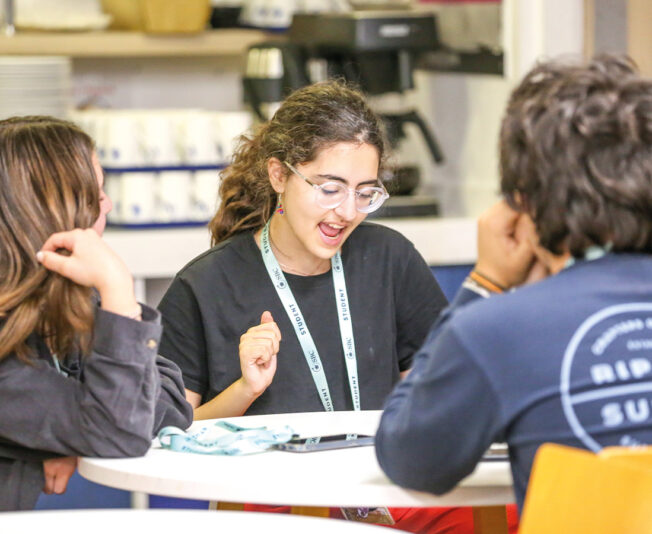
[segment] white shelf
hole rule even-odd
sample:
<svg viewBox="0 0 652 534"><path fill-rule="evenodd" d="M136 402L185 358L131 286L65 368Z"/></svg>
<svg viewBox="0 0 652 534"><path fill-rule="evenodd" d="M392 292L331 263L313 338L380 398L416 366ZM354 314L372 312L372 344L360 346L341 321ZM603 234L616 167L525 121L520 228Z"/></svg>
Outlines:
<svg viewBox="0 0 652 534"><path fill-rule="evenodd" d="M208 249L210 245L210 236L207 228L192 228L129 230L108 229L103 236L109 244L124 260L136 279L164 278L171 278L191 259ZM476 223L475 219L459 218L399 218L373 220L398 231L411 240L429 265L453 265L474 263L476 256Z"/></svg>

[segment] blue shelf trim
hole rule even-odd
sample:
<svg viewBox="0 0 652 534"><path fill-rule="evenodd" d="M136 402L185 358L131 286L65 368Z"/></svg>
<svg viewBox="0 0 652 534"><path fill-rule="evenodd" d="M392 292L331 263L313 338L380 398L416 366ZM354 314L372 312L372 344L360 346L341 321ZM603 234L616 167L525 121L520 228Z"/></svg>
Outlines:
<svg viewBox="0 0 652 534"><path fill-rule="evenodd" d="M167 229L174 228L197 227L206 227L209 221L184 221L164 223L113 223L107 221L107 227L118 229Z"/></svg>
<svg viewBox="0 0 652 534"><path fill-rule="evenodd" d="M228 165L222 164L216 164L214 165L186 165L164 166L149 166L127 167L119 167L103 166L104 172L108 174L131 172L150 172L173 171L190 171L213 170L223 170Z"/></svg>

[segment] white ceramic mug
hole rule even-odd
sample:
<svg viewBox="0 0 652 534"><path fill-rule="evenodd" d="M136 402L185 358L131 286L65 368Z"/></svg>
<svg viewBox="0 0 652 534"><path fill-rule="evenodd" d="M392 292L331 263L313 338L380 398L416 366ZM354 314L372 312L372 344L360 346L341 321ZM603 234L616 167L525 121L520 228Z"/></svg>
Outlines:
<svg viewBox="0 0 652 534"><path fill-rule="evenodd" d="M296 9L295 0L265 0L265 12L264 27L276 29L289 28L291 24L293 15Z"/></svg>
<svg viewBox="0 0 652 534"><path fill-rule="evenodd" d="M247 112L228 112L222 111L216 113L217 131L217 141L224 158L221 163L226 164L230 162L233 152L238 143L240 136L247 133L251 128L253 121L251 113Z"/></svg>
<svg viewBox="0 0 652 534"><path fill-rule="evenodd" d="M142 113L140 118L142 125L144 134L144 144L147 164L153 166L173 166L182 164L182 158L180 144L180 130L181 116L178 112L162 110L157 110Z"/></svg>
<svg viewBox="0 0 652 534"><path fill-rule="evenodd" d="M215 212L219 203L219 192L220 176L218 170L203 170L194 172L192 184L192 207L191 218L195 221L207 221L211 219Z"/></svg>
<svg viewBox="0 0 652 534"><path fill-rule="evenodd" d="M221 159L221 155L218 154L217 139L217 124L215 118L215 113L204 111L196 111L187 113L184 117L181 130L181 136L182 158L184 163L188 165L216 165Z"/></svg>
<svg viewBox="0 0 652 534"><path fill-rule="evenodd" d="M122 223L129 224L145 224L154 222L155 212L156 190L156 173L150 172L125 172L120 175L120 197L121 201L120 218Z"/></svg>
<svg viewBox="0 0 652 534"><path fill-rule="evenodd" d="M81 111L75 114L75 119L88 134L92 137L95 142L95 147L99 162L104 166L111 166L108 159L109 147L109 123L111 114L105 110L98 109Z"/></svg>
<svg viewBox="0 0 652 534"><path fill-rule="evenodd" d="M160 171L157 177L157 196L155 220L162 223L190 221L191 217L192 171Z"/></svg>
<svg viewBox="0 0 652 534"><path fill-rule="evenodd" d="M104 158L105 164L112 167L137 167L145 165L145 159L142 124L136 112L120 111L118 112L105 112L104 116L99 119L106 121L105 125L98 128L106 127L106 154Z"/></svg>

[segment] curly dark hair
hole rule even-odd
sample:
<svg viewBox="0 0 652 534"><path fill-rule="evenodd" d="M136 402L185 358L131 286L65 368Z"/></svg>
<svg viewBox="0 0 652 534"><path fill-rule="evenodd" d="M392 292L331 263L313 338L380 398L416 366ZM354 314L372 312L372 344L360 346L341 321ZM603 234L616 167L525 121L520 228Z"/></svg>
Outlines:
<svg viewBox="0 0 652 534"><path fill-rule="evenodd" d="M320 151L338 143L349 142L370 144L378 150L381 171L386 159L386 137L381 119L372 111L359 91L341 81L332 80L314 84L297 90L286 98L271 120L259 126L252 137L243 135L240 139L231 164L221 173L220 205L209 225L213 245L225 240L238 233L262 228L272 214L276 203L276 194L270 183L267 171L267 161L274 157L294 165L314 160Z"/></svg>
<svg viewBox="0 0 652 534"><path fill-rule="evenodd" d="M609 245L616 252L652 252L652 81L639 76L632 60L624 56L602 55L583 65L555 61L539 64L530 71L512 94L501 126L500 143L501 190L510 205L528 213L534 221L542 246L557 255L568 249L574 257L582 258L588 247Z"/></svg>

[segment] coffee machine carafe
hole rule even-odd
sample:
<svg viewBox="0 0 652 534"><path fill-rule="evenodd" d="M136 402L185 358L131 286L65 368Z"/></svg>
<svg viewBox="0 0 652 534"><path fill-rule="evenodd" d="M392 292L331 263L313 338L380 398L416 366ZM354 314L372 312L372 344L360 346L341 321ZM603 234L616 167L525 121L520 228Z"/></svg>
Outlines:
<svg viewBox="0 0 652 534"><path fill-rule="evenodd" d="M370 97L370 103L393 92L400 97L407 91L414 88L413 72L416 60L422 52L435 50L440 46L434 14L405 10L372 11L362 10L347 12L311 14L295 13L289 33L289 43L301 50L300 61L305 63L307 78L312 82L334 77L339 77L355 83ZM376 216L396 216L437 215L438 205L436 198L410 195L417 186L420 178L418 165L398 165L385 180L392 196ZM413 124L421 135L434 162L443 162L442 152L434 134L417 110L398 104L389 110L376 110L385 122L390 143L396 149L406 137L406 125Z"/></svg>
<svg viewBox="0 0 652 534"><path fill-rule="evenodd" d="M382 113L381 116L385 124L388 138L393 148L398 149L407 136L405 126L409 124L415 125L422 136L434 163L442 163L444 158L436 138L422 117L414 109L399 113ZM393 170L395 195L409 194L417 187L420 180L419 168L415 165L397 165Z"/></svg>

